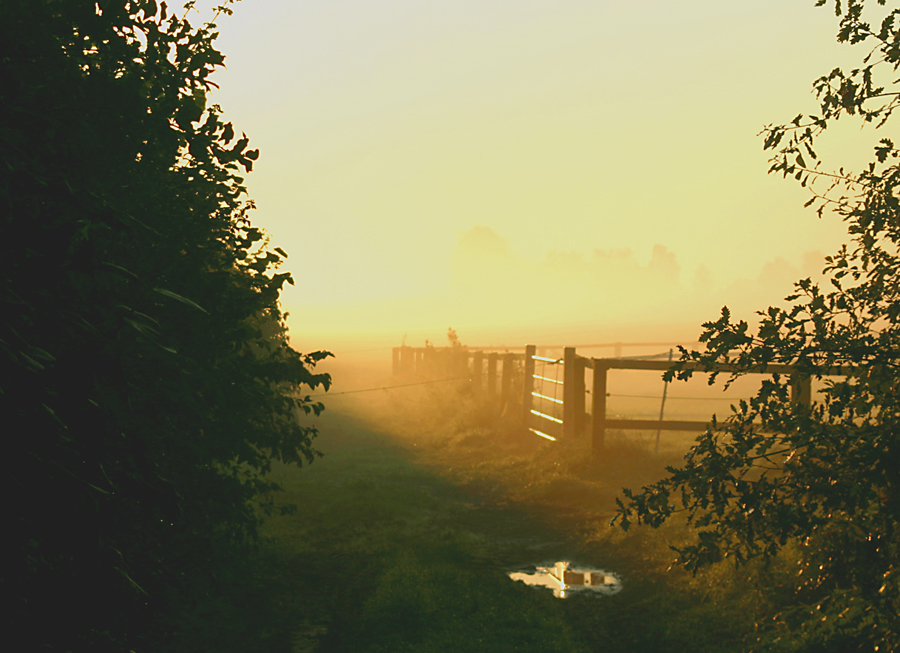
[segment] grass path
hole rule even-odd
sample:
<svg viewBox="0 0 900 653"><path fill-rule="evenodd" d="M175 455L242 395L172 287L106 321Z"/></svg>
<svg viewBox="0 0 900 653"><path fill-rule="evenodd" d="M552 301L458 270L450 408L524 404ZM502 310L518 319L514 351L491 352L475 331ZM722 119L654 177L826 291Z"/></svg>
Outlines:
<svg viewBox="0 0 900 653"><path fill-rule="evenodd" d="M350 651L578 651L581 646L569 633L559 600L508 580L503 569L565 554L568 544L524 514L506 507L497 508L482 496L460 489L444 478L410 460L410 453L384 436L349 418L333 417L322 425L329 435L321 441L325 456L301 471L286 468L275 472L285 490L283 500L299 505L295 515L270 520L265 531L273 549L292 572L298 603L304 622L298 629L293 650Z"/></svg>
<svg viewBox="0 0 900 653"><path fill-rule="evenodd" d="M285 491L280 500L298 505L296 514L269 519L264 528L266 569L263 580L272 595L277 618L294 653L340 651L356 652L449 651L736 651L744 623L723 609L720 595L676 573L664 575L654 557L668 544L664 537L644 532L624 536L605 528L612 502L611 481L575 473L531 441L526 448L509 439L486 443L486 428L460 429L459 425L414 424L407 431L423 437L403 437L402 425L374 426L349 411L332 410L321 419L319 445L326 456L301 470L285 467L274 470ZM564 601L506 578L510 569L558 560L574 560L622 574L624 590L614 597L574 597Z"/></svg>

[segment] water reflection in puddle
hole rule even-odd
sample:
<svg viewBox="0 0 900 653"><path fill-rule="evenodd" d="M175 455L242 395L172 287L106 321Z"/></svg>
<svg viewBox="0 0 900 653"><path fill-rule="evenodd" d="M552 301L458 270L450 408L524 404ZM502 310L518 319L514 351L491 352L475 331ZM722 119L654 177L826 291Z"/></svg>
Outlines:
<svg viewBox="0 0 900 653"><path fill-rule="evenodd" d="M510 572L508 575L511 579L524 582L528 585L551 588L555 597L560 598L566 598L575 593L588 593L600 595L613 595L622 590L622 582L616 575L604 570L584 567L565 561L561 561L547 567L537 566L534 571L524 571Z"/></svg>

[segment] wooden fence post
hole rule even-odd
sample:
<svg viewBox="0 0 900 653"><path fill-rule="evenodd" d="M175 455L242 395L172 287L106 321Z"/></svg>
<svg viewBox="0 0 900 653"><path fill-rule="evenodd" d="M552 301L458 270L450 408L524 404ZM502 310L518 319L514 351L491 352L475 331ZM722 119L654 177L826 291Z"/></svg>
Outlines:
<svg viewBox="0 0 900 653"><path fill-rule="evenodd" d="M598 458L603 452L605 444L606 416L607 382L608 366L600 359L593 359L592 422L592 449L594 457Z"/></svg>
<svg viewBox="0 0 900 653"><path fill-rule="evenodd" d="M664 411L667 395L668 382L664 382L659 415L659 421L664 420ZM657 429L655 448L655 453L658 454L661 429ZM671 362L673 357L673 349L669 348L668 361Z"/></svg>
<svg viewBox="0 0 900 653"><path fill-rule="evenodd" d="M570 438L576 436L576 425L575 421L576 407L576 351L574 347L565 347L563 359L564 369L563 398L563 418L562 433L564 438Z"/></svg>
<svg viewBox="0 0 900 653"><path fill-rule="evenodd" d="M586 390L585 379L585 370L587 366L587 360L583 357L575 356L574 391L574 434L579 437L584 433L585 417Z"/></svg>
<svg viewBox="0 0 900 653"><path fill-rule="evenodd" d="M480 393L483 386L483 379L484 367L483 363L484 355L481 351L473 352L473 359L472 378L476 396Z"/></svg>
<svg viewBox="0 0 900 653"><path fill-rule="evenodd" d="M807 406L811 405L811 377L801 378L797 373L790 375L791 393L791 401L795 403L800 403Z"/></svg>
<svg viewBox="0 0 900 653"><path fill-rule="evenodd" d="M505 408L510 399L510 394L515 355L511 353L505 353L502 358L501 394L501 404Z"/></svg>
<svg viewBox="0 0 900 653"><path fill-rule="evenodd" d="M435 353L434 347L429 346L424 349L423 358L423 366L425 374L428 378L436 378L436 372Z"/></svg>
<svg viewBox="0 0 900 653"><path fill-rule="evenodd" d="M413 349L408 346L403 346L400 348L401 370L403 374L413 375L415 369L414 354Z"/></svg>
<svg viewBox="0 0 900 653"><path fill-rule="evenodd" d="M487 358L488 362L487 383L487 393L489 397L495 396L496 392L497 362L498 358L498 354L492 351Z"/></svg>
<svg viewBox="0 0 900 653"><path fill-rule="evenodd" d="M534 378L535 362L533 357L536 352L536 345L527 345L525 349L523 396L523 425L527 428L531 421L531 412L533 404Z"/></svg>

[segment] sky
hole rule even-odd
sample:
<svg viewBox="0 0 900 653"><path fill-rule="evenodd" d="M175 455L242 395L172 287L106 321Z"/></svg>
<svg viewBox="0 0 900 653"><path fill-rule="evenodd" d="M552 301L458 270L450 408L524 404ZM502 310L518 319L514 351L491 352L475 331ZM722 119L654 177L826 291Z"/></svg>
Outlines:
<svg viewBox="0 0 900 653"><path fill-rule="evenodd" d="M724 303L745 318L788 295L793 281L820 271L823 257L848 240L842 222L830 215L821 220L802 206L809 195L795 183L769 175L759 130L816 108L810 85L815 78L860 57L851 47L837 45L834 12L809 0L759 0L739 3L716 0L328 0L245 0L217 22L227 67L213 77L220 88L210 97L262 153L246 184L258 207L254 219L289 256L285 266L297 283L282 295L293 342L300 350L329 349L336 352L430 342L443 345L448 327L456 328L463 343L520 345L542 339L596 342L652 337L678 340L697 337L702 320L715 319ZM857 126L846 125L823 141L823 154L837 166L862 162L874 137L860 138Z"/></svg>

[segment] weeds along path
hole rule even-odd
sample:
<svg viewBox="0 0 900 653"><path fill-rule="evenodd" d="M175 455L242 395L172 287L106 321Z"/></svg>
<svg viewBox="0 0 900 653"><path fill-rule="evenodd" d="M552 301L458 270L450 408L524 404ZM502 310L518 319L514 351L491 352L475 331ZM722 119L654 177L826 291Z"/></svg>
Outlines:
<svg viewBox="0 0 900 653"><path fill-rule="evenodd" d="M686 594L667 592L671 578L659 578L658 552L669 540L614 534L600 524L613 499L605 485L581 478L537 442L508 437L497 414L447 416L429 409L427 416L408 410L398 422L370 401L329 408L319 423L322 458L302 469L280 467L273 473L285 490L279 500L297 505L296 514L268 519L264 527L265 553L273 570L268 580L283 618L292 623L293 651L395 652L400 651L582 651L737 650L734 628L710 624L710 602L691 590L693 610L685 601ZM626 589L612 597L575 597L563 601L507 578L506 572L521 566L571 559L622 574ZM390 415L401 415L392 401Z"/></svg>
<svg viewBox="0 0 900 653"><path fill-rule="evenodd" d="M333 414L322 421L321 448L326 456L302 470L281 468L275 474L285 489L283 500L298 505L296 514L269 520L264 531L294 586L285 588L296 603L299 619L294 651L326 651L582 651L577 639L568 634L562 606L549 595L508 580L503 568L517 559L546 558L553 539L510 510L495 508L429 470L415 464L403 447L354 418Z"/></svg>

